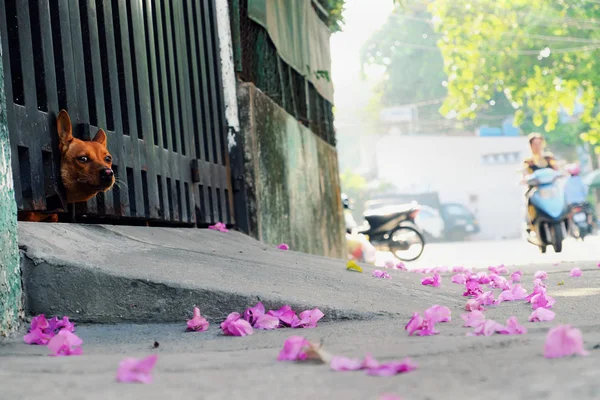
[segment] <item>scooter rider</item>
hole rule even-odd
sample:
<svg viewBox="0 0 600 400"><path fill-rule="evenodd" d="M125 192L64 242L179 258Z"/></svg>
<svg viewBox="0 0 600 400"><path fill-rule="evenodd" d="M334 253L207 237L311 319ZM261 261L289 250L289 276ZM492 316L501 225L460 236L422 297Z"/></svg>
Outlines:
<svg viewBox="0 0 600 400"><path fill-rule="evenodd" d="M581 205L588 217L588 223L591 225L593 218L591 207L587 201L588 192L588 188L583 181L582 177L580 175L580 168L578 164L574 163L566 166L566 171L570 174L570 178L567 181L564 188L566 204L570 207L577 205Z"/></svg>
<svg viewBox="0 0 600 400"><path fill-rule="evenodd" d="M556 161L552 153L546 152L544 151L545 145L545 139L540 133L532 133L528 136L531 152L531 156L524 160L524 165L523 172L524 176L531 174L539 169L550 168L557 170L557 166ZM535 220L536 214L535 208L530 203L531 188L530 187L526 194L528 209L528 233L533 229L533 221Z"/></svg>

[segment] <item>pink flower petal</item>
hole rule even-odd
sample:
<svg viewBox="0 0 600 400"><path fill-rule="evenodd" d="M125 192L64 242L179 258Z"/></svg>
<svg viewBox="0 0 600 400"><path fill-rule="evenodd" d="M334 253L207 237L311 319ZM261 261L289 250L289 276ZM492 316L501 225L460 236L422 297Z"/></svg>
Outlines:
<svg viewBox="0 0 600 400"><path fill-rule="evenodd" d="M382 364L375 368L371 368L367 370L367 375L378 376L393 376L398 374L403 373L409 372L415 370L417 366L410 358L406 358L401 361L394 361Z"/></svg>
<svg viewBox="0 0 600 400"><path fill-rule="evenodd" d="M534 296L539 294L546 293L546 288L543 286L541 286L537 285L539 286L534 286L534 290L532 293L525 297L525 300L530 303L531 303Z"/></svg>
<svg viewBox="0 0 600 400"><path fill-rule="evenodd" d="M284 313L279 317L281 325L285 327L293 327L297 326L300 322L300 320L294 311L290 309L290 310Z"/></svg>
<svg viewBox="0 0 600 400"><path fill-rule="evenodd" d="M449 308L444 306L438 305L433 305L433 306L424 311L424 315L425 319L433 323L433 324L447 322L451 321L451 312Z"/></svg>
<svg viewBox="0 0 600 400"><path fill-rule="evenodd" d="M69 318L67 316L63 316L62 320L60 320L55 316L49 321L48 325L48 329L52 331L57 332L60 330L65 329L71 332L75 332L75 327L74 323L70 322Z"/></svg>
<svg viewBox="0 0 600 400"><path fill-rule="evenodd" d="M224 335L229 336L243 336L252 335L253 331L252 327L249 322L241 318L240 313L234 312L229 314L226 320L220 325Z"/></svg>
<svg viewBox="0 0 600 400"><path fill-rule="evenodd" d="M573 268L570 273L570 276L573 277L580 277L582 276L582 272L580 268Z"/></svg>
<svg viewBox="0 0 600 400"><path fill-rule="evenodd" d="M205 318L201 316L200 311L198 307L194 307L193 314L193 318L187 321L187 331L193 331L202 332L207 330L209 326L209 322Z"/></svg>
<svg viewBox="0 0 600 400"><path fill-rule="evenodd" d="M463 296L467 296L472 297L478 296L483 292L481 288L477 279L475 278L468 278L466 284L465 283L466 290L463 294Z"/></svg>
<svg viewBox="0 0 600 400"><path fill-rule="evenodd" d="M483 323L486 319L485 315L480 311L476 310L474 310L469 313L461 314L461 317L464 321L464 327L476 327Z"/></svg>
<svg viewBox="0 0 600 400"><path fill-rule="evenodd" d="M221 222L217 222L217 223L208 227L208 229L215 230L217 230L221 232L228 232L228 229L227 229L225 224Z"/></svg>
<svg viewBox="0 0 600 400"><path fill-rule="evenodd" d="M396 269L404 271L408 271L408 269L404 263L403 262L399 262L399 263L395 265L394 269Z"/></svg>
<svg viewBox="0 0 600 400"><path fill-rule="evenodd" d="M379 362L368 353L367 353L364 358L362 363L363 367L363 369L369 369L376 368L380 365Z"/></svg>
<svg viewBox="0 0 600 400"><path fill-rule="evenodd" d="M452 283L461 284L465 284L466 282L466 278L465 274L461 273L459 273L451 277L451 279Z"/></svg>
<svg viewBox="0 0 600 400"><path fill-rule="evenodd" d="M258 302L255 306L247 309L244 313L244 319L250 323L252 326L256 321L261 315L265 314L265 308L262 302Z"/></svg>
<svg viewBox="0 0 600 400"><path fill-rule="evenodd" d="M49 328L49 323L46 318L44 314L41 314L37 316L32 318L30 328L32 330L39 329L44 330L48 328Z"/></svg>
<svg viewBox="0 0 600 400"><path fill-rule="evenodd" d="M379 270L374 270L372 274L373 277L387 279L391 279L391 277L389 274L389 273Z"/></svg>
<svg viewBox="0 0 600 400"><path fill-rule="evenodd" d="M455 266L452 268L452 272L457 273L469 272L468 271L468 269L463 266Z"/></svg>
<svg viewBox="0 0 600 400"><path fill-rule="evenodd" d="M140 383L148 384L152 382L152 377L151 373L157 361L158 356L155 354L140 360L133 358L126 358L120 362L116 378L118 382L127 383L139 382Z"/></svg>
<svg viewBox="0 0 600 400"><path fill-rule="evenodd" d="M542 287L546 287L546 286L543 280L538 278L539 279L534 279L533 283L534 285L534 287L540 286Z"/></svg>
<svg viewBox="0 0 600 400"><path fill-rule="evenodd" d="M37 328L32 330L24 336L24 343L28 344L47 345L50 340L54 335L54 332L49 333L45 333L41 329Z"/></svg>
<svg viewBox="0 0 600 400"><path fill-rule="evenodd" d="M393 394L391 394L385 393L380 396L378 400L403 400L402 398Z"/></svg>
<svg viewBox="0 0 600 400"><path fill-rule="evenodd" d="M47 346L52 353L51 356L62 356L81 355L82 351L81 346L83 342L80 338L71 332L67 330L61 330L49 341Z"/></svg>
<svg viewBox="0 0 600 400"><path fill-rule="evenodd" d="M503 330L498 331L498 333L508 335L525 334L527 333L527 329L523 326L518 323L517 317L513 316L507 320L507 323Z"/></svg>
<svg viewBox="0 0 600 400"><path fill-rule="evenodd" d="M308 355L307 354L309 343L304 337L298 336L291 336L285 340L283 347L278 356L276 360L283 361L301 361L307 359Z"/></svg>
<svg viewBox="0 0 600 400"><path fill-rule="evenodd" d="M495 304L495 300L492 291L486 291L478 296L476 299L478 301L483 305L493 305Z"/></svg>
<svg viewBox="0 0 600 400"><path fill-rule="evenodd" d="M507 329L497 322L493 320L486 320L474 328L476 329L472 332L467 333L468 336L491 336L495 333Z"/></svg>
<svg viewBox="0 0 600 400"><path fill-rule="evenodd" d="M433 277L427 277L422 280L422 285L437 287L441 286L441 279L440 274L436 272Z"/></svg>
<svg viewBox="0 0 600 400"><path fill-rule="evenodd" d="M514 300L524 300L527 296L527 290L523 288L520 284L516 284L512 287L511 291L514 297Z"/></svg>
<svg viewBox="0 0 600 400"><path fill-rule="evenodd" d="M418 312L414 312L413 315L406 325L405 329L409 334L409 336L412 336L415 332L420 330L421 329L424 322L424 320L422 316Z"/></svg>
<svg viewBox="0 0 600 400"><path fill-rule="evenodd" d="M503 265L499 265L501 266L494 267L492 266L488 267L488 270L498 275L508 274L508 272L509 272L507 267Z"/></svg>
<svg viewBox="0 0 600 400"><path fill-rule="evenodd" d="M580 355L584 356L589 354L584 348L583 343L583 339L581 331L568 325L559 325L549 330L544 347L544 356L547 358L557 358L575 355Z"/></svg>
<svg viewBox="0 0 600 400"><path fill-rule="evenodd" d="M304 311L299 314L299 319L296 323L292 323L292 328L314 328L317 326L317 322L324 316L323 312L317 308L312 310L308 310Z"/></svg>
<svg viewBox="0 0 600 400"><path fill-rule="evenodd" d="M465 310L468 311L485 311L485 309L482 305L481 302L476 299L469 299L466 304L465 306Z"/></svg>
<svg viewBox="0 0 600 400"><path fill-rule="evenodd" d="M280 318L282 315L291 311L293 312L291 307L289 305L285 305L280 308L281 309L275 310L270 310L266 313L269 315L271 315Z"/></svg>
<svg viewBox="0 0 600 400"><path fill-rule="evenodd" d="M257 329L265 330L269 330L276 329L278 328L280 324L280 320L276 317L271 315L265 314L258 317L253 326Z"/></svg>
<svg viewBox="0 0 600 400"><path fill-rule="evenodd" d="M359 359L353 359L345 357L339 356L334 356L331 361L330 364L331 369L335 371L353 371L363 369L363 361Z"/></svg>
<svg viewBox="0 0 600 400"><path fill-rule="evenodd" d="M541 293L533 296L531 299L532 306L533 310L535 310L539 308L548 308L546 309L552 308L552 307L555 303L555 299L545 293Z"/></svg>
<svg viewBox="0 0 600 400"><path fill-rule="evenodd" d="M512 283L513 282L520 282L522 277L522 273L519 271L515 271L511 276Z"/></svg>
<svg viewBox="0 0 600 400"><path fill-rule="evenodd" d="M537 279L546 280L548 278L548 274L544 271L538 271L534 274L534 278Z"/></svg>
<svg viewBox="0 0 600 400"><path fill-rule="evenodd" d="M539 308L532 312L532 313L529 318L529 322L545 322L554 320L556 313L551 310L544 308Z"/></svg>
<svg viewBox="0 0 600 400"><path fill-rule="evenodd" d="M513 293L509 290L504 290L498 297L496 301L496 304L498 304L505 301L511 301L515 300Z"/></svg>
<svg viewBox="0 0 600 400"><path fill-rule="evenodd" d="M289 250L289 245L288 245L284 243L283 243L279 245L278 244L277 249L282 250L287 250L285 251Z"/></svg>

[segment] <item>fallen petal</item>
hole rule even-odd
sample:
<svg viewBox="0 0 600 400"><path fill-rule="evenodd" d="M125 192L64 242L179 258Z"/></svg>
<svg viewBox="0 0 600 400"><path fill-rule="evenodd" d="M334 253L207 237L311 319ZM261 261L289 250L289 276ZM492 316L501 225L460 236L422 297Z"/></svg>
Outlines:
<svg viewBox="0 0 600 400"><path fill-rule="evenodd" d="M449 308L444 306L438 305L433 305L433 306L424 311L424 315L425 319L430 321L435 324L436 323L440 323L447 322L451 321L451 312Z"/></svg>
<svg viewBox="0 0 600 400"><path fill-rule="evenodd" d="M253 326L254 328L264 330L269 330L276 329L280 326L280 322L279 318L276 317L271 315L265 314L258 317Z"/></svg>
<svg viewBox="0 0 600 400"><path fill-rule="evenodd" d="M506 328L494 320L486 320L474 328L476 329L472 332L467 333L468 336L492 336L494 333L499 332Z"/></svg>
<svg viewBox="0 0 600 400"><path fill-rule="evenodd" d="M391 277L389 274L389 273L379 270L374 270L372 274L373 277L387 279L391 279Z"/></svg>
<svg viewBox="0 0 600 400"><path fill-rule="evenodd" d="M539 308L532 312L532 313L529 318L529 322L545 322L554 320L556 313L551 310L544 308Z"/></svg>
<svg viewBox="0 0 600 400"><path fill-rule="evenodd" d="M323 312L317 308L304 311L299 314L299 321L295 322L296 323L292 322L292 328L314 328L317 326L317 322L324 316Z"/></svg>
<svg viewBox="0 0 600 400"><path fill-rule="evenodd" d="M288 245L284 243L281 244L276 247L280 250L287 250L285 251L289 250L289 245Z"/></svg>
<svg viewBox="0 0 600 400"><path fill-rule="evenodd" d="M545 292L533 296L531 299L532 306L533 310L535 310L539 308L552 308L552 307L555 303L555 299L550 296L548 296Z"/></svg>
<svg viewBox="0 0 600 400"><path fill-rule="evenodd" d="M415 332L421 330L424 322L424 321L423 317L418 312L414 312L413 315L406 325L405 329L409 334L409 336L412 336Z"/></svg>
<svg viewBox="0 0 600 400"><path fill-rule="evenodd" d="M47 345L51 338L54 336L53 332L49 333L45 333L41 329L37 328L32 330L24 336L24 343L28 344Z"/></svg>
<svg viewBox="0 0 600 400"><path fill-rule="evenodd" d="M485 309L482 305L481 302L476 299L469 299L466 304L465 306L465 310L468 311L485 311Z"/></svg>
<svg viewBox="0 0 600 400"><path fill-rule="evenodd" d="M495 304L495 300L492 291L486 291L478 296L476 299L478 301L483 305L493 305Z"/></svg>
<svg viewBox="0 0 600 400"><path fill-rule="evenodd" d="M221 324L221 328L224 335L229 336L243 336L252 335L253 331L252 327L249 322L241 318L240 313L234 312L229 314L226 320Z"/></svg>
<svg viewBox="0 0 600 400"><path fill-rule="evenodd" d="M337 371L353 371L363 369L363 361L359 359L355 359L339 356L334 356L331 361L330 366L332 370Z"/></svg>
<svg viewBox="0 0 600 400"><path fill-rule="evenodd" d="M382 364L375 368L371 368L367 370L367 375L378 376L393 376L398 374L403 373L409 372L415 370L417 366L410 358L406 358L401 361L394 361Z"/></svg>
<svg viewBox="0 0 600 400"><path fill-rule="evenodd" d="M80 338L73 333L67 330L61 330L49 341L47 346L52 353L49 355L54 356L62 356L81 355L82 351L81 346L83 342Z"/></svg>
<svg viewBox="0 0 600 400"><path fill-rule="evenodd" d="M158 356L155 354L140 360L133 358L126 358L120 362L116 378L118 382L127 383L139 382L140 383L148 384L152 382L152 377L151 373L157 361Z"/></svg>
<svg viewBox="0 0 600 400"><path fill-rule="evenodd" d="M501 330L497 332L501 334L512 335L521 334L525 334L527 333L527 329L523 326L518 323L518 321L517 317L513 316L507 320L507 322L506 326Z"/></svg>
<svg viewBox="0 0 600 400"><path fill-rule="evenodd" d="M363 271L363 270L355 261L351 260L347 262L347 267L346 265L347 270L355 271L358 272L362 273Z"/></svg>
<svg viewBox="0 0 600 400"><path fill-rule="evenodd" d="M483 323L486 319L485 315L480 311L476 310L474 310L469 313L463 314L461 314L461 317L464 321L464 327L476 327Z"/></svg>
<svg viewBox="0 0 600 400"><path fill-rule="evenodd" d="M582 272L580 268L573 268L570 273L570 276L573 277L580 277L582 276Z"/></svg>
<svg viewBox="0 0 600 400"><path fill-rule="evenodd" d="M201 316L200 311L198 307L194 307L193 314L193 318L187 321L187 331L193 331L202 332L207 330L209 326L209 322L205 318Z"/></svg>
<svg viewBox="0 0 600 400"><path fill-rule="evenodd" d="M228 229L227 229L225 224L221 222L217 222L217 223L208 227L208 229L221 231L222 232L228 232Z"/></svg>
<svg viewBox="0 0 600 400"><path fill-rule="evenodd" d="M466 282L466 278L465 274L461 273L455 274L457 275L452 276L451 280L453 283L460 284L465 284Z"/></svg>
<svg viewBox="0 0 600 400"><path fill-rule="evenodd" d="M437 287L441 286L441 276L436 272L433 277L427 277L422 280L422 285Z"/></svg>
<svg viewBox="0 0 600 400"><path fill-rule="evenodd" d="M278 356L277 360L282 361L299 361L307 359L307 351L309 343L304 337L298 336L292 336L285 340L284 345Z"/></svg>
<svg viewBox="0 0 600 400"><path fill-rule="evenodd" d="M247 309L244 313L244 319L253 325L259 317L265 314L265 308L262 302L258 302L255 306Z"/></svg>
<svg viewBox="0 0 600 400"><path fill-rule="evenodd" d="M547 272L543 271L538 271L534 274L534 278L537 279L545 280L549 277L548 276Z"/></svg>
<svg viewBox="0 0 600 400"><path fill-rule="evenodd" d="M513 282L520 282L522 277L522 273L519 271L515 271L511 276L512 283Z"/></svg>
<svg viewBox="0 0 600 400"><path fill-rule="evenodd" d="M544 347L544 356L547 358L557 358L575 355L580 355L584 356L590 354L584 350L582 332L578 328L573 328L569 325L559 325L549 330Z"/></svg>

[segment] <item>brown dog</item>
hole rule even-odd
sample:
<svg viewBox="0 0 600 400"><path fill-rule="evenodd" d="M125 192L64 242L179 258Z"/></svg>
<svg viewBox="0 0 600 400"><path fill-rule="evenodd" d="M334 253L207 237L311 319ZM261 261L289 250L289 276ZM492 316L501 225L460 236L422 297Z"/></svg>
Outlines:
<svg viewBox="0 0 600 400"><path fill-rule="evenodd" d="M112 157L106 148L107 138L106 133L100 128L91 141L83 141L73 137L71 120L66 110L61 110L57 117L57 129L59 141L59 148L61 155L61 176L63 185L66 190L66 197L67 203L85 202L100 192L105 192L111 189L115 181L114 173L112 169ZM57 222L57 214L47 214L32 212L22 212L19 216L21 220L38 222L43 221Z"/></svg>

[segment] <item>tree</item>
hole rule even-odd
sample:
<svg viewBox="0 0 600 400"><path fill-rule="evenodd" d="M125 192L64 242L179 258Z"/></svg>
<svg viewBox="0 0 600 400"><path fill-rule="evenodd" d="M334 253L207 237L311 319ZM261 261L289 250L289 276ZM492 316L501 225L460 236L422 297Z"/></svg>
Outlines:
<svg viewBox="0 0 600 400"><path fill-rule="evenodd" d="M596 106L597 98L600 94L600 67L598 57L600 46L600 5L597 1L581 0L539 1L523 0L433 0L430 5L433 21L441 37L438 44L444 58L445 70L448 75L448 96L441 109L444 114L453 113L459 118L473 118L490 107L489 101L499 94L503 95L516 111L516 123L522 123L529 112L535 126L550 132L556 127L561 109L572 113L577 102L583 103L584 111L581 119L587 130L580 136L593 145L600 143L600 115Z"/></svg>

